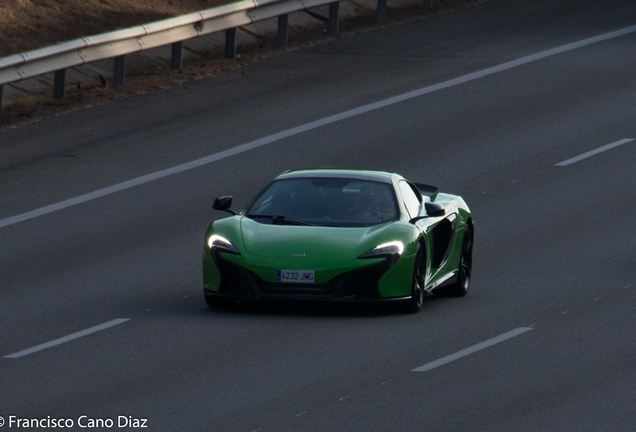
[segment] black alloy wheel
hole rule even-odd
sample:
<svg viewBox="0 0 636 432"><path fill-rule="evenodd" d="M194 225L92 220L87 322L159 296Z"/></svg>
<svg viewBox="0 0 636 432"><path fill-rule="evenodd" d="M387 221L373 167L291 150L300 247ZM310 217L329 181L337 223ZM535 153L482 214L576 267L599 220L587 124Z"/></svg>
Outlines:
<svg viewBox="0 0 636 432"><path fill-rule="evenodd" d="M424 253L420 245L418 247L415 258L411 291L411 299L409 299L406 305L406 311L410 313L417 313L421 308L423 304L425 292L424 289L425 264Z"/></svg>

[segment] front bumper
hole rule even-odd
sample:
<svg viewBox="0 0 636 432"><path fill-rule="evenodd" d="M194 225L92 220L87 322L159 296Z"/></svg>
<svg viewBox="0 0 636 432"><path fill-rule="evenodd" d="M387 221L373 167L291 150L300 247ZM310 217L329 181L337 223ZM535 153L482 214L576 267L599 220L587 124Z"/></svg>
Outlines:
<svg viewBox="0 0 636 432"><path fill-rule="evenodd" d="M204 294L209 297L227 297L241 299L285 299L308 300L337 301L343 302L350 301L359 302L403 299L403 295L390 297L381 295L380 281L394 265L391 259L384 259L364 267L337 274L325 283L319 284L309 284L275 283L263 280L257 273L224 258L220 252L216 251L211 255L204 256Z"/></svg>

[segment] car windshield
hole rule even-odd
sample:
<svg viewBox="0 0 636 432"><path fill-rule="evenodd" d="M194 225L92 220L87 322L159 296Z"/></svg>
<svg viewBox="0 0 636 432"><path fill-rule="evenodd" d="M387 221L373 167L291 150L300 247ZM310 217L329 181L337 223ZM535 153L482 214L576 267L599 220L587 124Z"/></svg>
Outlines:
<svg viewBox="0 0 636 432"><path fill-rule="evenodd" d="M247 210L246 216L262 223L277 224L331 226L338 227L361 227L370 226L399 219L395 195L391 184L373 181L343 178L295 178L274 181Z"/></svg>

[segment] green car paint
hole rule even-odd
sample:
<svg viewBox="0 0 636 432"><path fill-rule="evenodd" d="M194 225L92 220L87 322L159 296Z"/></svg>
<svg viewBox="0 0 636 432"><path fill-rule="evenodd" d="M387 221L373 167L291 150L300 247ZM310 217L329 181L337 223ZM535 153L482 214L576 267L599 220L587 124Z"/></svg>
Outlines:
<svg viewBox="0 0 636 432"><path fill-rule="evenodd" d="M321 193L326 190L339 199L345 195L364 203L364 188L370 183L378 194L383 191L378 184L389 185L394 194L396 213L391 220L365 223L352 226L329 226L333 221L326 217L326 226L300 225L258 214L248 215L250 207L261 200L263 209L272 203L259 196L241 212L215 221L206 230L203 254L204 292L210 306L219 298L288 298L342 301L408 300L414 297L414 278L421 277L424 283L423 290L443 292L445 286L457 287L462 254L472 262L472 242L469 257L464 249L466 226L474 233L471 214L462 197L435 191L424 185L419 185L427 195L420 194L420 189L396 174L377 171L342 169L312 169L289 171L277 177L273 183L294 179L297 183L278 183L279 189L290 185L298 188L302 181L310 181ZM280 269L298 271L312 271L312 283L282 282L276 278ZM408 188L415 189L414 196L421 200L415 220L411 215L400 187L408 193ZM443 207L443 215L435 216L427 215L425 202L437 203ZM418 277L414 271L418 246L425 255L425 263ZM367 256L382 244L390 253ZM329 189L332 179L338 186ZM342 215L348 212L335 209Z"/></svg>

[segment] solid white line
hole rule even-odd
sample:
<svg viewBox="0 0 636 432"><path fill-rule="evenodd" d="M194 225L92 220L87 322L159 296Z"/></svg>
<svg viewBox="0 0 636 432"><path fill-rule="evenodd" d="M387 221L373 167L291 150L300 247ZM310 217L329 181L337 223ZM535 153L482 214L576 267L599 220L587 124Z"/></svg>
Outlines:
<svg viewBox="0 0 636 432"><path fill-rule="evenodd" d="M17 358L32 354L36 352L56 346L88 335L123 323L129 321L129 319L115 319L113 320L75 333L74 333L61 338L50 341L3 357L6 358Z"/></svg>
<svg viewBox="0 0 636 432"><path fill-rule="evenodd" d="M499 343L527 332L534 329L528 327L521 327L475 345L470 347L421 366L412 370L414 372L423 372L428 371L474 353Z"/></svg>
<svg viewBox="0 0 636 432"><path fill-rule="evenodd" d="M73 198L18 215L0 220L0 228L8 226L99 198L124 190L225 159L314 129L415 98L431 93L475 80L583 47L636 32L636 25L551 49L456 78L359 107L271 135L189 162L149 174Z"/></svg>
<svg viewBox="0 0 636 432"><path fill-rule="evenodd" d="M555 164L555 166L567 166L590 157L614 148L627 143L634 141L634 138L627 138L603 146L598 148L594 150L589 151L580 155L566 160L559 163Z"/></svg>

